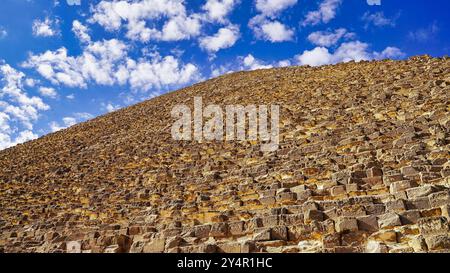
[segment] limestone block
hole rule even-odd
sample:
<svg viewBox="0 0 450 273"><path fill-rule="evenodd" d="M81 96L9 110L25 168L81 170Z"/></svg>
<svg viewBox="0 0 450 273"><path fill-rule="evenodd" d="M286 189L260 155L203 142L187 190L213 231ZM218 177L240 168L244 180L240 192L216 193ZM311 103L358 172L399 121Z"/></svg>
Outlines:
<svg viewBox="0 0 450 273"><path fill-rule="evenodd" d="M353 231L357 231L358 229L358 224L356 219L355 218L347 217L342 217L338 219L336 223L336 231L338 232Z"/></svg>
<svg viewBox="0 0 450 273"><path fill-rule="evenodd" d="M395 213L389 212L391 213L388 213L378 216L378 223L380 228L383 229L391 228L397 226L401 226L402 224L399 215Z"/></svg>

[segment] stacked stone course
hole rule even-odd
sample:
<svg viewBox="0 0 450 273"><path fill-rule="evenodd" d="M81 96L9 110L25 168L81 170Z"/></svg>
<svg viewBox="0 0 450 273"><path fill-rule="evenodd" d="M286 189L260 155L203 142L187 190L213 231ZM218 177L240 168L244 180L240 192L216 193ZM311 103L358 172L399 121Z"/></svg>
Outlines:
<svg viewBox="0 0 450 273"><path fill-rule="evenodd" d="M206 252L246 253L255 252L377 252L386 253L415 252L450 252L450 162L449 137L450 59L422 56L403 61L379 61L341 64L316 68L298 67L241 72L216 78L118 111L0 152L0 252L168 252L173 253ZM205 104L280 105L280 148L274 152L260 152L260 143L248 141L222 142L179 142L171 139L170 128L173 121L169 114L173 106L182 103L192 105L194 96L202 96Z"/></svg>

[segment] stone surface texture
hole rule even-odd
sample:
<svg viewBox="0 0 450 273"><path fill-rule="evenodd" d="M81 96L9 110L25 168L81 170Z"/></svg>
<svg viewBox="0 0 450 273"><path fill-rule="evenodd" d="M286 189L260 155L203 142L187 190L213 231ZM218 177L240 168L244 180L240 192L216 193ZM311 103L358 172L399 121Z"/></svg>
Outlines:
<svg viewBox="0 0 450 273"><path fill-rule="evenodd" d="M233 73L164 95L0 152L0 252L133 252L165 252L176 253L199 252L282 252L379 252L388 253L411 252L450 252L449 210L450 200L449 126L450 122L450 59L420 56L401 61L390 60L342 64L320 67L294 67ZM248 141L228 141L180 142L172 139L170 131L173 120L169 114L173 106L182 103L193 106L193 96L203 96L203 104L280 105L280 148L274 152L260 152L260 143Z"/></svg>

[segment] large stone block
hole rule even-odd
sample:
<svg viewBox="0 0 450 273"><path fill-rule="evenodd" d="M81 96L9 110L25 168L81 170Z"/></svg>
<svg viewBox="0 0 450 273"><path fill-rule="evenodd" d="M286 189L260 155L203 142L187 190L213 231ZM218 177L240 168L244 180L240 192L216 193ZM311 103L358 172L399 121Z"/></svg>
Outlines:
<svg viewBox="0 0 450 273"><path fill-rule="evenodd" d="M318 210L312 209L305 212L304 216L305 223L307 223L311 221L323 221L324 215L323 217L323 212Z"/></svg>
<svg viewBox="0 0 450 273"><path fill-rule="evenodd" d="M447 235L443 234L441 235L437 235L427 236L425 239L429 250L450 250L450 235Z"/></svg>
<svg viewBox="0 0 450 273"><path fill-rule="evenodd" d="M144 253L160 253L164 252L166 240L163 238L154 238L156 239L152 239L144 245L143 250Z"/></svg>
<svg viewBox="0 0 450 273"><path fill-rule="evenodd" d="M423 185L423 186L407 189L406 192L409 200L410 199L414 199L422 197L426 197L436 191L436 189L434 186L430 185Z"/></svg>
<svg viewBox="0 0 450 273"><path fill-rule="evenodd" d="M379 228L377 218L375 215L368 215L370 216L366 216L358 217L357 219L358 225L358 229L362 231L366 231L373 232L377 231Z"/></svg>
<svg viewBox="0 0 450 273"><path fill-rule="evenodd" d="M209 234L210 237L220 238L221 237L226 237L228 234L228 224L226 223L215 223L211 225L211 228Z"/></svg>
<svg viewBox="0 0 450 273"><path fill-rule="evenodd" d="M391 213L388 213L378 216L378 221L379 227L383 229L390 228L397 226L401 226L402 224L399 215L395 213L389 212Z"/></svg>
<svg viewBox="0 0 450 273"><path fill-rule="evenodd" d="M390 184L390 193L393 194L403 191L404 191L415 186L415 183L411 181L407 180L404 180L400 181L394 182Z"/></svg>
<svg viewBox="0 0 450 273"><path fill-rule="evenodd" d="M194 229L194 236L198 238L205 238L209 237L209 234L211 229L211 225L203 225L199 226L195 226Z"/></svg>
<svg viewBox="0 0 450 273"><path fill-rule="evenodd" d="M286 226L279 226L271 228L271 240L282 240L287 241L288 239L288 230Z"/></svg>
<svg viewBox="0 0 450 273"><path fill-rule="evenodd" d="M342 217L338 219L336 223L336 231L338 232L353 231L357 231L358 229L358 224L356 219L351 217Z"/></svg>
<svg viewBox="0 0 450 273"><path fill-rule="evenodd" d="M421 233L422 234L426 235L433 234L444 234L449 232L449 225L447 219L444 217L430 217L428 218L423 218L418 221L418 226Z"/></svg>

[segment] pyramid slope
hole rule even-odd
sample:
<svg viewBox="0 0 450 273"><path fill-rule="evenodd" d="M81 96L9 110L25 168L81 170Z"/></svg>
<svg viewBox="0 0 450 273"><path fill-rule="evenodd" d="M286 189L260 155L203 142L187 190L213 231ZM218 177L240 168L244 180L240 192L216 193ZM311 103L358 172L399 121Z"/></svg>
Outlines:
<svg viewBox="0 0 450 273"><path fill-rule="evenodd" d="M433 58L422 56L403 61L354 62L316 68L296 67L233 73L167 94L0 152L0 250L7 252L63 252L75 245L88 252L399 252L450 251L449 215L450 195L449 110L450 62L448 58ZM258 144L244 141L212 142L182 142L173 140L170 131L173 120L170 115L172 107L181 103L193 106L193 96L202 96L204 104L233 105L267 105L276 104L280 106L280 148L274 152L261 152Z"/></svg>

